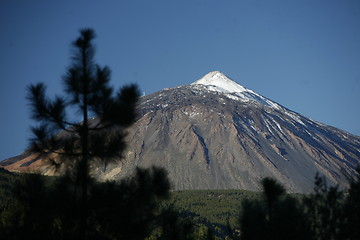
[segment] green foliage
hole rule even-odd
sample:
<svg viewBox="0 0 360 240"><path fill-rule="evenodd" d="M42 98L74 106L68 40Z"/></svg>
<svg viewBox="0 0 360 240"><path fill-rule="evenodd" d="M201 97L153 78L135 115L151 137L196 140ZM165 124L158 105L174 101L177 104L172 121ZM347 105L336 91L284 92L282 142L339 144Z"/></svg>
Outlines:
<svg viewBox="0 0 360 240"><path fill-rule="evenodd" d="M345 221L344 222L344 226L345 226L343 231L346 238L351 240L360 239L360 177L357 179L351 180L350 185L350 187L346 195L344 206L344 213L346 217ZM359 177L360 175L360 167L357 171L358 175Z"/></svg>
<svg viewBox="0 0 360 240"><path fill-rule="evenodd" d="M325 179L316 174L315 181L314 193L309 195L305 197L303 202L314 238L319 240L328 239L342 239L342 232L345 216L343 211L344 203L344 192L340 191L337 186L328 187L326 183Z"/></svg>
<svg viewBox="0 0 360 240"><path fill-rule="evenodd" d="M0 224L0 239L24 239L26 235L30 230L36 232L40 231L44 226L46 229L50 222L48 218L50 214L49 212L44 212L43 209L53 210L50 206L51 204L50 191L46 192L41 191L49 186L44 180L46 177L32 174L24 174L20 175L7 172L3 170L0 174ZM46 234L44 231L42 235Z"/></svg>
<svg viewBox="0 0 360 240"><path fill-rule="evenodd" d="M263 190L263 197L259 199L243 201L243 210L240 216L241 239L279 239L277 240L286 239L309 239L309 234L308 227L305 220L306 217L297 199L289 195L285 194L285 189L273 179L266 178L262 180Z"/></svg>
<svg viewBox="0 0 360 240"><path fill-rule="evenodd" d="M358 239L360 226L359 215L360 203L359 199L360 185L358 180L351 182L350 189L341 192L337 187L328 187L323 179L317 176L315 183L314 193L307 195L290 195L280 191L267 191L267 194L240 190L208 190L180 191L168 192L169 186L165 178L165 171L158 169L148 170L140 169L134 177L126 179L120 183L110 182L95 184L89 202L90 216L89 220L92 231L89 232L89 239L145 239L149 240L162 239L239 239L238 221L240 216L240 232L241 239L348 239ZM0 174L0 239L19 239L30 234L39 238L66 239L76 238L72 233L79 224L78 220L73 219L76 205L71 205L71 190L65 179L24 174L15 174L2 170ZM272 217L269 218L268 200L269 192L276 193L269 198L274 199L272 206ZM276 181L268 181L267 188L277 187ZM25 192L19 192L19 185L24 184ZM51 204L46 203L51 195ZM53 218L49 218L50 213L55 214ZM45 226L50 231L43 231Z"/></svg>
<svg viewBox="0 0 360 240"><path fill-rule="evenodd" d="M172 206L168 206L162 208L161 214L158 220L158 226L155 230L153 234L151 239L166 240L164 239L181 240L187 240L194 239L194 227L193 222L186 218L182 218L176 210Z"/></svg>
<svg viewBox="0 0 360 240"><path fill-rule="evenodd" d="M262 199L248 200L243 201L243 209L240 218L241 239L275 239L279 240L284 239L301 239L326 240L359 239L360 234L359 208L360 210L360 183L359 179L352 181L348 192L339 190L337 186L328 187L324 178L316 175L315 182L314 193L299 198L285 194L280 185L274 180L264 180L263 183L264 190Z"/></svg>
<svg viewBox="0 0 360 240"><path fill-rule="evenodd" d="M230 234L227 226L228 222L231 227L237 226L238 216L242 208L241 201L245 199L250 199L252 200L260 198L260 193L242 190L187 190L185 191L176 191L172 192L171 197L167 204L173 206L178 211L181 216L192 219L195 225L195 233L198 234L195 239L202 239L204 236L204 232L210 233L205 236L207 237L213 236L221 239Z"/></svg>
<svg viewBox="0 0 360 240"><path fill-rule="evenodd" d="M1 171L0 176L1 181L0 222L0 239L24 239L30 236L35 239L79 239L79 231L81 224L79 202L74 194L73 186L66 177L49 177L33 174L16 175ZM88 202L88 215L87 222L88 226L87 239L143 239L153 231L162 217L160 202L168 198L170 185L163 169L152 168L150 169L138 169L133 177L125 179L118 183L112 182L96 182L90 190Z"/></svg>

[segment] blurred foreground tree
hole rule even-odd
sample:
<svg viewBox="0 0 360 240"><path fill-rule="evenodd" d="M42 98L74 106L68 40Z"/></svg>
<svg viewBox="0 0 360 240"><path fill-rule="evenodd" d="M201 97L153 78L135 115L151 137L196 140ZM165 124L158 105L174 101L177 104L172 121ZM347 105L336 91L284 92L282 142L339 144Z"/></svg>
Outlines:
<svg viewBox="0 0 360 240"><path fill-rule="evenodd" d="M315 182L314 193L304 197L303 201L304 209L306 213L308 222L310 223L313 239L320 240L325 240L345 239L343 235L344 225L345 221L344 206L344 192L339 190L337 186L328 187L325 178L321 177L317 174L315 177Z"/></svg>
<svg viewBox="0 0 360 240"><path fill-rule="evenodd" d="M74 183L68 177L48 177L36 174L18 175L11 184L4 199L0 197L0 239L6 240L31 238L40 240L45 239L63 240L84 238L80 235L81 225L81 220L79 216L81 209L81 201L74 191ZM159 219L162 219L161 202L168 197L170 185L165 170L153 167L149 169L137 169L133 176L122 180L118 183L112 182L95 182L89 186L87 227L86 238L107 240L122 239L145 239L159 224Z"/></svg>
<svg viewBox="0 0 360 240"><path fill-rule="evenodd" d="M344 207L345 221L343 226L345 227L343 233L346 238L347 239L351 240L360 239L360 168L357 169L358 177L358 178L350 180L350 187L347 193L347 194Z"/></svg>
<svg viewBox="0 0 360 240"><path fill-rule="evenodd" d="M305 215L297 200L287 195L282 185L270 178L266 178L262 180L263 192L263 199L247 200L243 201L243 209L240 218L241 239L248 240L257 240L266 239L270 240L295 239L309 239L309 229L305 220Z"/></svg>
<svg viewBox="0 0 360 240"><path fill-rule="evenodd" d="M332 186L328 187L325 178L318 175L315 178L315 185L313 193L296 198L286 194L284 188L273 179L265 178L262 182L264 199L246 200L243 203L243 210L240 216L240 221L241 239L245 240L252 239L265 239L269 240L274 239L280 240L283 239L336 240L351 240L360 239L360 173L357 178L350 181L350 188L347 190L341 190L336 186Z"/></svg>
<svg viewBox="0 0 360 240"><path fill-rule="evenodd" d="M160 215L159 201L168 197L170 186L166 172L161 168L137 169L133 176L118 183L112 182L97 182L93 177L92 171L100 164L105 167L111 161L121 159L125 144L125 129L135 121L137 100L140 94L136 85L125 86L115 93L109 85L110 77L110 69L95 64L94 57L95 50L92 41L96 35L92 29L82 29L78 38L73 43L72 63L63 79L66 97L56 97L52 100L45 96L45 86L41 83L29 86L28 95L32 113L32 118L38 122L38 126L32 128L31 150L48 159L55 171L59 173L60 177L51 178L34 174L27 174L18 178L8 191L11 196L3 201L0 207L0 239L23 239L27 238L44 239L143 239L150 234L156 223L155 219ZM73 118L75 113L79 113L80 119Z"/></svg>
<svg viewBox="0 0 360 240"><path fill-rule="evenodd" d="M110 69L96 64L94 60L95 49L92 40L96 37L93 29L84 29L80 31L80 36L72 43L73 49L72 63L63 79L66 97L57 97L53 100L47 98L45 94L45 86L41 83L29 86L28 98L31 108L32 118L39 122L38 126L31 128L34 136L31 140L31 151L47 154L56 170L65 172L74 185L74 190L78 195L81 204L79 204L80 233L81 237L86 239L87 231L89 187L92 181L91 176L91 171L95 163L101 163L106 165L109 161L121 158L121 154L125 146L124 139L124 128L133 123L136 117L135 108L139 95L139 91L136 85L125 86L115 94L109 85L110 77ZM80 119L71 119L69 111L79 113ZM96 116L96 120L89 120L89 116ZM53 152L56 157L51 158Z"/></svg>

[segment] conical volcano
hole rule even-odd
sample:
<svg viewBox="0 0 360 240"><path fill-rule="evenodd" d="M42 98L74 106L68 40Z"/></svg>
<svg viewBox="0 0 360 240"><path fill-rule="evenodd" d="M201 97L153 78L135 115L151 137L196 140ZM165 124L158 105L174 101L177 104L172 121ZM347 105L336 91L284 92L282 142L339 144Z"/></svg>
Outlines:
<svg viewBox="0 0 360 240"><path fill-rule="evenodd" d="M309 192L313 190L315 176L317 172L326 177L329 184L337 184L346 188L349 178L356 176L356 169L360 164L360 138L339 129L316 122L284 107L273 101L242 86L219 71L213 71L191 84L167 89L142 97L139 104L139 119L128 131L128 147L122 160L118 163L99 167L98 177L102 179L119 179L131 174L136 167L162 166L167 169L174 189L237 189L260 190L260 180L265 177L273 177L284 185L290 192ZM23 168L28 168L40 161L42 157L32 158L26 153L23 158L11 159L1 164L9 169L20 160L22 162L11 169L19 171ZM47 171L45 166L42 171Z"/></svg>

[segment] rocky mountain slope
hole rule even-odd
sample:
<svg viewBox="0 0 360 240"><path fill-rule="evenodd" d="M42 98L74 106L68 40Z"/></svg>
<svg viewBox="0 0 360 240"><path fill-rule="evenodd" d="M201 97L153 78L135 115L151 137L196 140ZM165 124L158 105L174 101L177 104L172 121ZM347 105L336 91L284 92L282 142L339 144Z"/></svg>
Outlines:
<svg viewBox="0 0 360 240"><path fill-rule="evenodd" d="M97 175L103 179L118 179L131 174L136 166L147 167L154 165L165 167L173 184L174 189L237 189L260 190L259 181L266 176L274 177L291 192L308 192L312 190L314 182L314 176L318 172L326 177L330 184L338 184L345 188L348 178L357 175L355 170L360 164L360 138L339 129L319 123L294 112L238 84L220 72L216 71L209 73L199 80L189 85L167 89L142 97L139 106L140 115L138 121L129 129L128 140L129 146L125 153L125 158L119 163L99 168ZM46 173L51 174L41 165L42 157L25 153L16 158L5 160L1 164L10 170L18 171L40 169Z"/></svg>

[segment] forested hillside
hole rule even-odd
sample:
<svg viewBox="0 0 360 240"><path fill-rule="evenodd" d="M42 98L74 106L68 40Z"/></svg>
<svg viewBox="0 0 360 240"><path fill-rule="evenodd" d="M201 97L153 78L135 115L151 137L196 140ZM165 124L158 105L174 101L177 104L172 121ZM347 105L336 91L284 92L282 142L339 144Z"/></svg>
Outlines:
<svg viewBox="0 0 360 240"><path fill-rule="evenodd" d="M311 239L315 240L330 239L338 240L347 239L359 239L360 233L360 184L358 179L350 180L350 188L344 191L334 186L328 186L324 178L318 175L315 179L313 193L305 195L297 194L287 194L283 186L273 179L268 178L262 179L263 192L255 192L240 190L210 190L170 191L166 198L146 194L156 189L156 176L145 171L139 172L129 181L117 183L113 182L101 183L95 183L102 199L92 198L96 203L89 209L92 213L112 218L112 223L108 226L117 228L112 230L119 236L114 239L122 239L135 233L138 239L154 240L159 239L194 239L198 240L211 239ZM0 239L16 239L13 234L21 239L26 234L36 234L45 239L55 233L62 234L58 239L64 239L66 227L56 225L57 219L63 221L62 224L68 224L68 219L62 214L70 214L62 211L68 207L62 201L66 199L67 192L58 191L59 185L63 183L59 177L48 177L31 174L14 174L0 168ZM100 228L92 233L106 236L106 229L103 221L96 223ZM110 207L111 212L104 211L99 202L106 204L106 209ZM48 227L53 232L43 232L44 226ZM64 192L64 196L59 195L53 196ZM143 179L152 180L149 183ZM50 225L49 220L54 221ZM47 201L52 198L52 202Z"/></svg>
<svg viewBox="0 0 360 240"><path fill-rule="evenodd" d="M192 226L194 234L198 237L195 239L201 239L201 235L207 236L209 230L215 237L220 239L226 237L229 233L228 225L235 229L238 225L239 214L241 211L241 202L246 199L251 200L260 198L260 193L242 190L190 190L188 191L172 191L168 200L161 203L162 209L170 209L176 212L181 221L187 222ZM22 203L18 202L18 190L19 183L23 182L28 176L28 174L21 174L11 173L0 168L0 221L2 224L0 230L5 230L7 227L14 228L12 216L20 216L15 213L21 209ZM57 181L57 177L38 176L46 181L46 185L50 186ZM42 195L47 193L38 193Z"/></svg>
<svg viewBox="0 0 360 240"><path fill-rule="evenodd" d="M243 190L188 190L184 191L176 191L172 192L169 202L181 213L190 217L196 224L208 227L218 236L223 236L228 235L228 225L233 228L237 228L239 217L242 207L242 203L245 199L252 200L260 198L261 196L260 192L255 192Z"/></svg>

